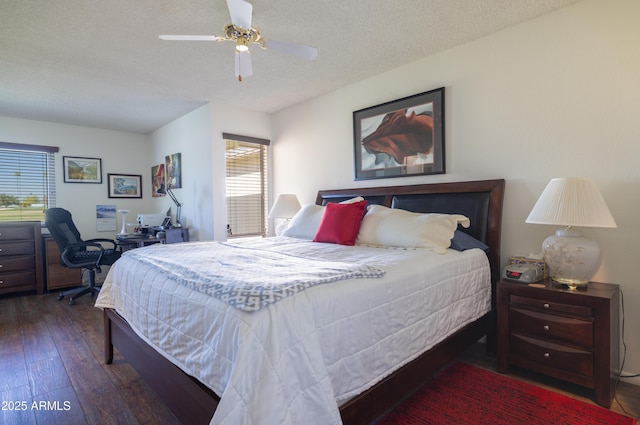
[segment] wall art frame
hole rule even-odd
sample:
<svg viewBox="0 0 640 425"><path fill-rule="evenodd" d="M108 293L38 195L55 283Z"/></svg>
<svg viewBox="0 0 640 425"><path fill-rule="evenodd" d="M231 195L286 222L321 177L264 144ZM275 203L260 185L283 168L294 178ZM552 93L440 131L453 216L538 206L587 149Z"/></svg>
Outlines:
<svg viewBox="0 0 640 425"><path fill-rule="evenodd" d="M142 198L142 175L124 174L108 174L108 198Z"/></svg>
<svg viewBox="0 0 640 425"><path fill-rule="evenodd" d="M63 165L64 183L81 183L102 184L102 167L100 158L75 157L69 156L63 156Z"/></svg>
<svg viewBox="0 0 640 425"><path fill-rule="evenodd" d="M438 174L445 174L444 99L445 87L435 89L370 107L353 112L355 180L360 180Z"/></svg>
<svg viewBox="0 0 640 425"><path fill-rule="evenodd" d="M182 164L181 153L177 153L165 156L165 183L167 188L171 189L182 188Z"/></svg>

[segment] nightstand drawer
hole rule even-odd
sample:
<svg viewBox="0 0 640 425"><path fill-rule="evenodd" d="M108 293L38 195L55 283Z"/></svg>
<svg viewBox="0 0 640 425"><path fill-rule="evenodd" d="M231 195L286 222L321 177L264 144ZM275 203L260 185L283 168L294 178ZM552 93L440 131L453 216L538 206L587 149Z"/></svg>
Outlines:
<svg viewBox="0 0 640 425"><path fill-rule="evenodd" d="M516 295L511 295L510 300L510 305L520 305L533 307L542 311L556 312L587 317L593 317L594 313L592 308L584 306L565 304L546 300L524 297Z"/></svg>
<svg viewBox="0 0 640 425"><path fill-rule="evenodd" d="M593 354L589 351L580 350L528 337L513 334L510 339L511 347L510 358L515 359L514 363L521 363L517 360L525 360L531 363L539 365L543 367L562 370L563 373L569 372L584 376L584 377L593 378Z"/></svg>
<svg viewBox="0 0 640 425"><path fill-rule="evenodd" d="M594 344L593 337L594 333L592 321L587 320L575 319L516 308L510 308L509 313L509 318L511 331L515 333L522 333L558 341L564 344L576 345L590 349Z"/></svg>

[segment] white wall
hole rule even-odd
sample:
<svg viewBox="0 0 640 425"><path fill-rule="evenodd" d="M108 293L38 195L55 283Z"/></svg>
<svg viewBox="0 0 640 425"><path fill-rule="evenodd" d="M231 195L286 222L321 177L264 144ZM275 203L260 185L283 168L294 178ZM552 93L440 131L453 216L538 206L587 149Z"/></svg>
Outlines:
<svg viewBox="0 0 640 425"><path fill-rule="evenodd" d="M213 103L204 106L172 122L152 133L153 157L158 162L152 162L149 166L163 162L166 154L182 153L183 172L182 179L184 188L172 190L178 199L183 205L181 220L184 226L190 227L190 240L226 240L226 223L225 182L226 169L225 160L225 143L221 136L223 132L270 139L271 133L270 115L262 113ZM155 209L159 211L161 206L172 206L172 214L175 214L175 206L168 197L155 198Z"/></svg>
<svg viewBox="0 0 640 425"><path fill-rule="evenodd" d="M410 184L496 178L505 178L507 182L503 223L502 255L503 265L508 256L539 252L542 240L555 231L553 227L523 223L531 208L548 181L553 177L586 176L595 180L618 224L618 229L595 229L587 232L602 243L604 261L594 280L621 284L625 299L627 356L625 370L640 373L640 312L635 306L640 304L640 283L637 278L638 266L634 256L640 235L637 219L640 208L640 177L637 161L640 156L640 24L640 3L636 0L586 0L556 12L361 82L273 115L274 193L297 193L302 203L313 203L318 189ZM352 111L443 86L446 88L445 125L447 175L362 181L354 182Z"/></svg>
<svg viewBox="0 0 640 425"><path fill-rule="evenodd" d="M127 209L132 211L127 216L127 222L134 222L136 212L146 212L151 208L150 195L150 173L147 169L146 156L150 146L147 136L137 134L29 120L0 117L0 140L5 142L59 147L59 152L55 154L56 186L57 206L65 208L71 212L75 223L84 239L99 238L114 238L121 228L121 218L118 213L116 231L98 232L96 227L96 205L116 205L116 209ZM101 158L103 184L63 183L63 156ZM142 175L143 191L143 199L132 199L108 198L107 173L138 174Z"/></svg>

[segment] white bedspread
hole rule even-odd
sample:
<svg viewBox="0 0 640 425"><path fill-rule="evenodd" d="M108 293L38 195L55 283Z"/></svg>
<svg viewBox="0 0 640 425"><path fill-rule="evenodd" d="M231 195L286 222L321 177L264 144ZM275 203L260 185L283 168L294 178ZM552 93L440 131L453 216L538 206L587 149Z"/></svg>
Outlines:
<svg viewBox="0 0 640 425"><path fill-rule="evenodd" d="M145 250L130 250L123 254L132 259L162 270L166 276L191 289L217 298L236 308L246 311L255 311L313 286L348 279L379 278L385 275L383 271L367 265L341 261L328 261L288 254L262 248L256 248L244 245L216 242L202 242L189 244L164 246L155 245Z"/></svg>
<svg viewBox="0 0 640 425"><path fill-rule="evenodd" d="M240 311L217 299L189 289L168 278L162 271L123 257L111 269L96 302L97 307L113 308L126 319L137 334L172 362L220 395L221 400L210 424L317 424L322 425L341 424L338 405L358 394L433 346L452 333L490 310L489 266L485 255L480 249L463 252L450 251L442 256L427 250L406 250L324 244L280 237L242 242L246 246L257 247L262 246L285 253L313 258L373 265L387 272L385 278L346 280L315 286L255 312Z"/></svg>

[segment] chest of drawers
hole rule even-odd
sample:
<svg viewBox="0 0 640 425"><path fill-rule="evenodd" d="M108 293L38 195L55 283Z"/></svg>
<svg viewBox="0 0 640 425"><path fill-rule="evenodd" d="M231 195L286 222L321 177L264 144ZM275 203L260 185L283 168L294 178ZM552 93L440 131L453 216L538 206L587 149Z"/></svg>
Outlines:
<svg viewBox="0 0 640 425"><path fill-rule="evenodd" d="M1 222L0 227L0 294L27 291L34 291L40 295L43 291L42 252L40 245L41 235L41 222Z"/></svg>
<svg viewBox="0 0 640 425"><path fill-rule="evenodd" d="M497 285L498 359L498 372L506 373L511 365L525 368L586 387L594 390L596 402L608 408L614 396L616 373L619 366L619 314L620 294L618 285L590 282L586 289L571 291L562 286L557 286L548 280L537 286L501 281Z"/></svg>

